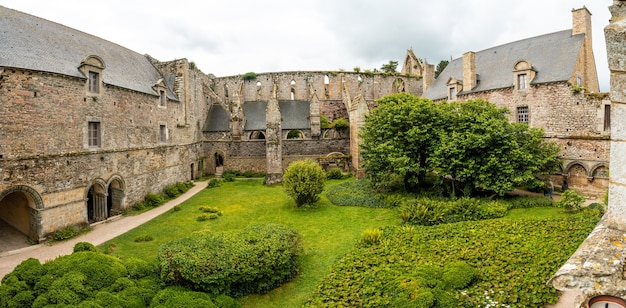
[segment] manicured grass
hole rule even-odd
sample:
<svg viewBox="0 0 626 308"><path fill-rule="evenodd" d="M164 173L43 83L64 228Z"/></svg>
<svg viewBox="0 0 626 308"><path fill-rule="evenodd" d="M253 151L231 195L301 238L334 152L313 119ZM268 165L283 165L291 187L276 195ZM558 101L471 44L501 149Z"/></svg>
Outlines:
<svg viewBox="0 0 626 308"><path fill-rule="evenodd" d="M184 237L194 232L209 230L213 232L240 229L252 224L263 223L279 223L295 228L302 234L304 242L304 253L301 259L301 274L294 280L266 294L248 296L239 300L246 307L297 307L302 305L308 298L322 278L328 274L331 266L354 246L364 229L400 224L400 220L393 209L376 209L357 207L336 206L331 204L323 193L316 207L296 208L293 200L288 197L281 186L264 186L260 180L248 180L222 183L220 187L205 189L190 199L183 203L179 211L172 210L129 232L99 246L101 251L114 242L113 255L123 258L138 257L151 262L155 262L159 246L169 240ZM197 217L205 213L198 209L203 206L216 207L224 214L216 219L197 222ZM149 236L153 237L153 241L135 242L136 238ZM327 186L342 182L339 180L327 181Z"/></svg>

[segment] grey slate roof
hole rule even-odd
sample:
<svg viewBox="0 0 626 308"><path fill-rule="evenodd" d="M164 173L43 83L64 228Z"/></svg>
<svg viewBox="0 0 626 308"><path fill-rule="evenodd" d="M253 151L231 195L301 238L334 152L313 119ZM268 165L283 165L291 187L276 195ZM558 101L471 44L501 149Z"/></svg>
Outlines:
<svg viewBox="0 0 626 308"><path fill-rule="evenodd" d="M253 102L244 102L243 106L243 110L246 120L244 130L266 130L266 115L267 101L255 101Z"/></svg>
<svg viewBox="0 0 626 308"><path fill-rule="evenodd" d="M212 106L207 117L203 131L208 132L225 132L230 131L229 118L229 114L220 104L216 104Z"/></svg>
<svg viewBox="0 0 626 308"><path fill-rule="evenodd" d="M298 101L292 100L290 101L279 101L279 105L282 119L281 129L306 129L310 128L310 122L309 118L310 110L310 103L307 101Z"/></svg>
<svg viewBox="0 0 626 308"><path fill-rule="evenodd" d="M582 46L584 35L572 35L571 29L558 32L551 33L506 44L490 48L476 53L476 68L479 80L477 86L469 92L462 92L458 94L486 91L514 86L513 68L515 64L521 60L528 61L537 73L531 84L536 84L560 81L566 81L573 75L577 58ZM452 60L431 86L425 92L422 96L434 100L447 98L448 89L447 83L452 76L459 81L463 81L463 62L462 57Z"/></svg>
<svg viewBox="0 0 626 308"><path fill-rule="evenodd" d="M53 73L82 78L87 78L78 68L82 60L91 55L99 56L104 62L106 67L103 72L101 80L105 83L149 94L158 94L151 88L159 79L163 77L146 56L137 53L121 46L86 33L41 18L0 6L0 67L12 67ZM171 82L168 87L168 99L178 100L171 91ZM166 81L172 81L168 77Z"/></svg>

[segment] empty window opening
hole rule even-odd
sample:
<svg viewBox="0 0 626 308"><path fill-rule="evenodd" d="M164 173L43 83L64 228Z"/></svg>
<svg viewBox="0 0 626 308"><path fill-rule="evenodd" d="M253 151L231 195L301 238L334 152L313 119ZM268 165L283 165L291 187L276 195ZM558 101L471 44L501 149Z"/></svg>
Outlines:
<svg viewBox="0 0 626 308"><path fill-rule="evenodd" d="M100 122L88 122L88 146L91 148L97 148L101 146L101 129Z"/></svg>
<svg viewBox="0 0 626 308"><path fill-rule="evenodd" d="M604 108L604 131L610 131L611 129L611 105L605 105Z"/></svg>
<svg viewBox="0 0 626 308"><path fill-rule="evenodd" d="M166 92L163 90L161 90L159 91L160 95L159 105L163 107L164 106L166 106Z"/></svg>
<svg viewBox="0 0 626 308"><path fill-rule="evenodd" d="M291 100L295 100L295 89L292 88L290 91L290 98Z"/></svg>
<svg viewBox="0 0 626 308"><path fill-rule="evenodd" d="M521 107L517 107L517 122L520 123L528 123L529 121L529 111L528 106L519 106Z"/></svg>
<svg viewBox="0 0 626 308"><path fill-rule="evenodd" d="M329 77L330 76L326 75L324 77L324 84L327 85L329 84Z"/></svg>
<svg viewBox="0 0 626 308"><path fill-rule="evenodd" d="M456 94L457 96L456 87L451 87L449 88L448 99L451 100L456 100Z"/></svg>
<svg viewBox="0 0 626 308"><path fill-rule="evenodd" d="M287 139L302 139L303 137L303 133L297 130L290 130L287 135Z"/></svg>
<svg viewBox="0 0 626 308"><path fill-rule="evenodd" d="M162 142L166 142L167 140L167 130L166 125L160 125L159 128L159 141Z"/></svg>

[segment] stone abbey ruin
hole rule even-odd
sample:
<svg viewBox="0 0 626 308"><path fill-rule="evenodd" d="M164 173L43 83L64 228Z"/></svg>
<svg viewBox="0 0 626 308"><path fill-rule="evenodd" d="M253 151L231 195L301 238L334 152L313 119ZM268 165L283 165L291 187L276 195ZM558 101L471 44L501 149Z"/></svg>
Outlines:
<svg viewBox="0 0 626 308"><path fill-rule="evenodd" d="M310 157L327 168L338 167L362 177L359 159L359 129L379 98L392 93L405 92L437 101L483 99L510 110L510 120L543 128L546 139L561 145L563 162L561 171L551 175L557 185L567 179L570 188L601 196L609 185L609 156L611 141L613 104L606 94L600 93L591 39L591 14L585 7L572 10L572 27L566 30L525 39L475 52L471 51L452 61L435 80L433 65L421 61L412 49L407 51L401 72L397 74L316 71L276 72L219 77L203 73L185 58L163 62L83 32L34 16L0 6L0 51L0 223L10 226L35 241L45 240L52 232L69 225L98 222L119 214L149 193L161 191L167 184L194 179L221 169L266 172L268 183L280 182L283 170L293 161ZM348 124L346 128L326 128L321 124L324 118L330 122L344 118ZM611 189L611 198L619 198L619 194ZM622 1L615 1L614 7L622 8ZM611 176L620 172L613 167Z"/></svg>

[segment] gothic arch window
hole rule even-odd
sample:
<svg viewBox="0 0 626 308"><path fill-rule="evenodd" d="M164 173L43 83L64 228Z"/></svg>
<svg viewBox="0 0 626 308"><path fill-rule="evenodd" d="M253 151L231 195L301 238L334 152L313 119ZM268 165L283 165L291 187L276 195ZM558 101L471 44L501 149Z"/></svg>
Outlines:
<svg viewBox="0 0 626 308"><path fill-rule="evenodd" d="M290 89L290 98L291 100L295 100L295 87L296 83L295 80L292 79L290 83L291 88Z"/></svg>
<svg viewBox="0 0 626 308"><path fill-rule="evenodd" d="M303 139L303 135L304 136L302 132L298 130L290 130L287 134L286 139Z"/></svg>

